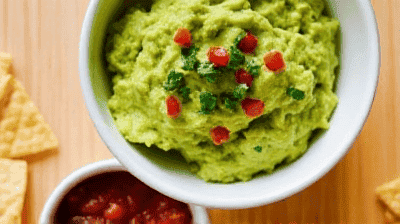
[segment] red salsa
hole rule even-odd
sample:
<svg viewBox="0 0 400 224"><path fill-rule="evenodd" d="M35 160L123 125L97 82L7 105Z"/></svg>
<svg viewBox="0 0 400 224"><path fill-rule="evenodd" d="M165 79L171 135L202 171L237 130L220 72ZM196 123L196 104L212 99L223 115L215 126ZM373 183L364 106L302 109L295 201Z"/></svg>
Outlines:
<svg viewBox="0 0 400 224"><path fill-rule="evenodd" d="M71 190L63 200L57 210L54 223L61 224L188 224L192 223L192 218L191 213L187 204L177 201L161 194L145 185L129 173L124 171L118 171L98 175L88 179L78 185Z"/></svg>

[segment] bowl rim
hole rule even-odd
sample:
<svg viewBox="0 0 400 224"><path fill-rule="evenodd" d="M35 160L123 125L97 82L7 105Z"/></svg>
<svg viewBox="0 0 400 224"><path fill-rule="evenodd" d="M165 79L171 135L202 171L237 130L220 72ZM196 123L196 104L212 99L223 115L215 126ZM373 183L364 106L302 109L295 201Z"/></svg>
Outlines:
<svg viewBox="0 0 400 224"><path fill-rule="evenodd" d="M348 153L357 137L359 136L370 112L376 94L379 77L379 70L381 62L380 45L378 26L372 5L369 0L355 0L360 7L365 16L366 20L367 28L371 35L367 36L370 40L371 60L374 64L371 64L371 73L376 75L371 78L375 88L367 93L368 102L367 109L360 112L360 123L357 124L358 132L344 143L343 150L337 153L318 171L311 175L307 176L306 180L288 187L275 195L266 197L264 196L248 198L216 200L210 200L205 197L200 197L190 193L181 193L177 187L173 186L160 185L157 180L140 167L135 167L135 169L128 167L128 171L149 186L164 194L181 201L200 205L213 208L237 209L255 207L267 204L281 200L303 190L319 179L329 171ZM82 91L86 106L93 123L103 141L109 149L112 154L123 164L127 164L127 160L123 151L116 153L111 149L118 147L113 141L110 129L103 120L91 86L90 75L88 64L89 60L89 41L91 29L97 6L100 0L91 0L83 23L80 43L79 46L79 68Z"/></svg>
<svg viewBox="0 0 400 224"><path fill-rule="evenodd" d="M129 172L125 167L121 165L117 159L113 158L112 159L108 159L90 163L75 170L62 180L49 196L42 210L39 220L39 224L55 224L51 222L59 205L69 191L83 181L91 177L102 174L110 172L119 171L125 171ZM203 207L191 204L188 204L193 218L193 223L198 224L209 224L209 219L207 210Z"/></svg>

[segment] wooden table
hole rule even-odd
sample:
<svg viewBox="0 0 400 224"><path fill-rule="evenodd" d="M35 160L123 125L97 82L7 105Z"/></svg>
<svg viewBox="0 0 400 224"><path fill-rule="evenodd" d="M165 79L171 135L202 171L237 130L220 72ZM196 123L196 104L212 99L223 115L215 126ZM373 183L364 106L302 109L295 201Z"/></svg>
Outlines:
<svg viewBox="0 0 400 224"><path fill-rule="evenodd" d="M45 153L29 158L29 170L27 195L23 213L23 223L28 224L38 223L39 216L47 198L62 179L75 169L88 163L113 157L99 137L85 107L79 83L78 58L78 48L81 26L89 0L0 0L0 51L10 52L14 57L12 72L25 86L32 99L54 131L60 142L60 148L54 153ZM400 175L400 8L400 0L372 0L379 26L381 42L382 64L378 89L372 110L361 134L347 156L332 170L320 180L305 190L283 201L257 208L242 210L211 210L210 214L213 224L240 223L384 223L383 214L374 194L374 189L379 185Z"/></svg>

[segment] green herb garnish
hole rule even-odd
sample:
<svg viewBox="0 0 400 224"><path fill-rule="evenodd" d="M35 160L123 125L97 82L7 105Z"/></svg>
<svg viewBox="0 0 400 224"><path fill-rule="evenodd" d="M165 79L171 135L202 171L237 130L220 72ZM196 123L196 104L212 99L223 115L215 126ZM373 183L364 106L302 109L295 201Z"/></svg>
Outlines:
<svg viewBox="0 0 400 224"><path fill-rule="evenodd" d="M246 32L243 32L237 36L234 41L234 46L237 46L240 42L247 34Z"/></svg>
<svg viewBox="0 0 400 224"><path fill-rule="evenodd" d="M224 101L225 107L229 109L233 109L232 110L236 108L238 101L235 99L231 99L230 97L226 97Z"/></svg>
<svg viewBox="0 0 400 224"><path fill-rule="evenodd" d="M241 84L239 85L234 89L233 93L233 97L239 100L244 98L245 95L249 87L245 84Z"/></svg>
<svg viewBox="0 0 400 224"><path fill-rule="evenodd" d="M253 148L255 149L254 150L258 152L259 153L263 152L262 151L262 147L261 146L257 146Z"/></svg>
<svg viewBox="0 0 400 224"><path fill-rule="evenodd" d="M184 81L183 74L175 71L176 70L171 70L168 76L167 82L165 83L164 84L164 89L167 90L173 90L178 88L184 85Z"/></svg>
<svg viewBox="0 0 400 224"><path fill-rule="evenodd" d="M182 69L187 70L195 70L198 64L198 61L196 57L196 54L199 49L200 48L192 46L189 48L182 48L181 51L181 57L183 62L183 66Z"/></svg>
<svg viewBox="0 0 400 224"><path fill-rule="evenodd" d="M201 62L197 69L197 71L200 75L201 77L205 77L208 82L213 83L216 79L219 73L219 71L215 69L213 64L209 62L203 62L202 64Z"/></svg>
<svg viewBox="0 0 400 224"><path fill-rule="evenodd" d="M200 95L201 111L200 109L199 113L204 114L210 114L213 109L215 108L217 101L217 97L216 97L210 92L202 92Z"/></svg>
<svg viewBox="0 0 400 224"><path fill-rule="evenodd" d="M248 62L247 63L247 70L250 74L251 75L254 77L254 76L258 76L259 75L259 71L261 67L254 58L253 60L252 60Z"/></svg>
<svg viewBox="0 0 400 224"><path fill-rule="evenodd" d="M179 93L180 91L184 99L189 100L189 94L191 93L191 89L189 87L185 86L181 88L180 87Z"/></svg>
<svg viewBox="0 0 400 224"><path fill-rule="evenodd" d="M291 87L287 89L287 94L293 98L297 100L301 100L304 99L305 95L303 91L296 89L292 87Z"/></svg>
<svg viewBox="0 0 400 224"><path fill-rule="evenodd" d="M231 69L235 69L237 67L241 65L245 62L245 57L235 46L231 46L230 49L230 58L229 62L227 66L227 68Z"/></svg>

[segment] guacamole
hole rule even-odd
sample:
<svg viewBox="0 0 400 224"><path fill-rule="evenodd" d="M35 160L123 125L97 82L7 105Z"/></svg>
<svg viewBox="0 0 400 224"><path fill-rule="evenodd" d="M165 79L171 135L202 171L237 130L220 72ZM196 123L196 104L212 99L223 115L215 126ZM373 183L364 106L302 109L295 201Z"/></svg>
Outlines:
<svg viewBox="0 0 400 224"><path fill-rule="evenodd" d="M306 152L314 131L329 128L329 119L339 100L333 91L338 58L336 51L336 36L340 23L328 15L324 0L154 0L150 11L134 7L120 20L112 25L112 33L108 38L106 56L109 70L113 75L113 94L109 101L108 106L116 126L128 142L143 143L147 146L154 145L164 150L178 150L193 168L193 172L206 181L227 183L238 181L248 181L260 172L272 172L278 164L291 162ZM265 54L273 50L283 55L285 65L278 73L265 68ZM192 46L180 46L174 42L175 31L183 27L191 32ZM240 52L238 43L247 33L251 33L250 41L259 40L253 52ZM252 113L245 114L248 107L255 108ZM246 81L238 83L237 74ZM230 54L229 64L223 57ZM219 67L210 60L219 61ZM171 110L168 105L176 105Z"/></svg>

